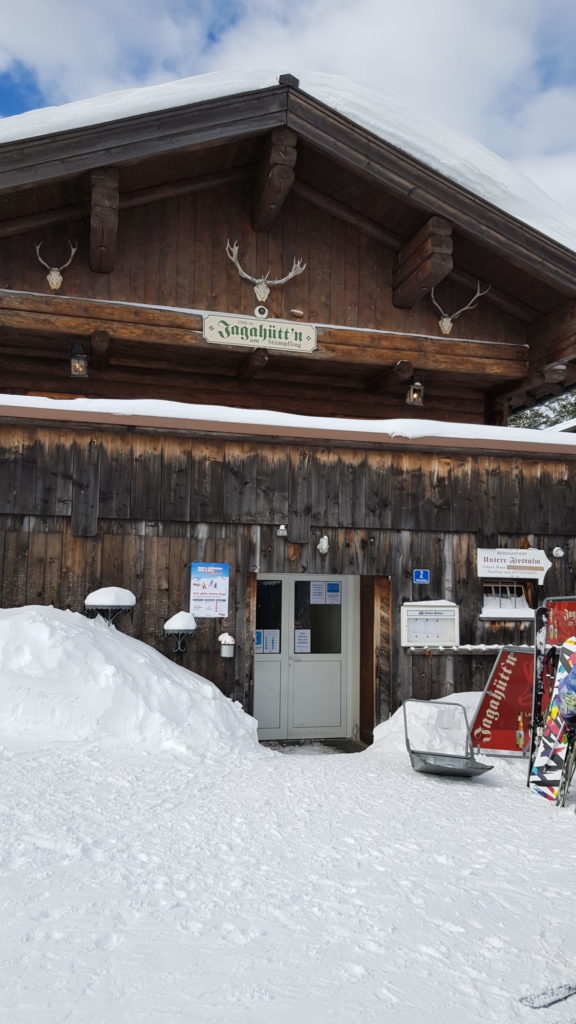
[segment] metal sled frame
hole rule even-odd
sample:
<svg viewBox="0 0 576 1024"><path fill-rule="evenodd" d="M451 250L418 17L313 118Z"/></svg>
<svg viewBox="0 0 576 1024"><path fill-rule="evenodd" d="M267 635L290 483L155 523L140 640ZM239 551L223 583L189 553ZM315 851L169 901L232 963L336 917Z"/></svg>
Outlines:
<svg viewBox="0 0 576 1024"><path fill-rule="evenodd" d="M456 706L462 708L466 727L466 751L465 755L446 754L416 750L411 747L409 740L406 713L406 705L410 703L424 704L428 705L435 702L421 701L410 698L404 702L403 707L405 740L412 767L415 771L428 774L473 778L490 770L494 767L475 760L470 735L470 730L465 708L457 702L441 701L442 706Z"/></svg>

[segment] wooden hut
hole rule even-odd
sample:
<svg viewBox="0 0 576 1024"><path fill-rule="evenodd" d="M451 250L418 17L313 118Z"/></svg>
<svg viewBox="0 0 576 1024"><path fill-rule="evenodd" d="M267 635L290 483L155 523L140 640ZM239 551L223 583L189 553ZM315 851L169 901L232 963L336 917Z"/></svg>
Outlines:
<svg viewBox="0 0 576 1024"><path fill-rule="evenodd" d="M503 431L509 412L576 384L576 242L552 206L485 151L433 129L416 137L387 102L351 87L342 100L332 78L211 76L7 119L0 126L0 402L0 596L2 606L44 602L82 611L85 594L100 586L126 586L138 596L134 618L123 627L163 648L162 622L190 602L190 566L227 566L228 614L201 615L184 663L207 675L259 717L264 738L371 737L372 730L406 695L429 696L483 686L491 664L490 645L531 642L532 608L541 595L574 591L573 524L575 438ZM426 601L436 623L459 609L459 631L432 640L401 633L409 611L426 619ZM217 637L223 630L235 635L234 658L221 658ZM485 568L501 549L510 552L500 576ZM66 405L66 398L104 399L105 404ZM188 408L162 407L161 400L190 404Z"/></svg>

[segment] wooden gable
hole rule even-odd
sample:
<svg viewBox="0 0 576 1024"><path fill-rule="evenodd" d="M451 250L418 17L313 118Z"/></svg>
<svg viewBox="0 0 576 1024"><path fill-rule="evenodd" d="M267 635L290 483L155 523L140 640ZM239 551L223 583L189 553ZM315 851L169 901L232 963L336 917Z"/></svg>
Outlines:
<svg viewBox="0 0 576 1024"><path fill-rule="evenodd" d="M159 398L355 417L419 416L477 422L505 421L508 409L529 404L576 382L576 254L494 207L303 92L291 76L282 76L278 86L0 146L0 390L17 392L123 398ZM305 353L209 344L202 338L202 312L251 315L257 300L226 255L227 240L238 241L241 264L254 276L285 277L295 258L306 262L307 271L272 291L267 302L271 317L318 325L318 349ZM449 338L441 335L430 291L450 313L469 303L478 284L491 290L456 322ZM36 254L37 243L49 266L67 262L71 241L79 247L57 294L51 292ZM79 343L89 356L89 378L70 378L70 352ZM406 406L406 385L415 374L426 386L423 407Z"/></svg>

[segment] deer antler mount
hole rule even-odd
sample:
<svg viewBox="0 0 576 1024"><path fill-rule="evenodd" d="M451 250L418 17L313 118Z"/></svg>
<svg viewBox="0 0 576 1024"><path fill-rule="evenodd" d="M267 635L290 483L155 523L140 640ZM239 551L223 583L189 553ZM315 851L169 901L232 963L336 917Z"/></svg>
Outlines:
<svg viewBox="0 0 576 1024"><path fill-rule="evenodd" d="M270 293L270 287L284 284L292 278L302 273L306 268L306 264L299 260L294 259L292 269L284 278L269 280L269 270L260 279L250 275L240 265L238 256L239 242L232 243L228 240L226 246L226 253L237 269L241 277L247 280L253 284L256 298L260 304L255 309L255 315L262 319L268 315L268 309L263 305Z"/></svg>
<svg viewBox="0 0 576 1024"><path fill-rule="evenodd" d="M478 280L476 291L469 303L452 314L445 312L440 306L436 300L433 287L431 290L430 296L433 304L441 315L438 322L442 334L447 336L451 333L454 321L462 315L465 311L475 308L480 298L485 295L490 291L491 285L482 290Z"/></svg>
<svg viewBox="0 0 576 1024"><path fill-rule="evenodd" d="M59 267L51 266L40 256L40 249L43 243L42 241L36 245L36 252L39 262L49 271L47 275L47 280L50 287L53 291L57 291L62 286L63 278L61 271L67 268L71 263L77 251L78 245L68 240L70 248L70 257L64 264Z"/></svg>

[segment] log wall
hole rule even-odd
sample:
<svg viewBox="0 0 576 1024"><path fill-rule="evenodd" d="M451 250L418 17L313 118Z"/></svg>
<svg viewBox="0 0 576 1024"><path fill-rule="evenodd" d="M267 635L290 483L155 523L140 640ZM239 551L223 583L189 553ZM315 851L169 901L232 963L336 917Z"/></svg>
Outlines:
<svg viewBox="0 0 576 1024"><path fill-rule="evenodd" d="M574 592L576 479L573 460L487 455L441 455L420 451L318 445L144 430L4 423L0 435L0 604L4 607L40 603L82 611L85 594L101 586L124 586L138 596L133 621L125 616L121 628L164 650L162 624L171 614L188 606L190 561L220 561L231 565L231 613L227 621L201 620L184 663L216 681L226 693L249 703L252 681L253 591L256 572L351 574L374 582L361 588L363 606L374 597L375 655L362 668L376 679L376 718L384 718L405 696L432 697L453 691L482 688L494 655L471 654L441 655L407 654L399 646L399 607L404 600L452 598L461 608L462 644L531 643L531 624L481 622L482 586L476 575L476 547L563 547L567 557L555 560L537 597ZM238 637L236 660L229 664L218 657L216 636L225 627ZM431 568L431 586L413 586L410 573L417 567ZM329 554L323 558L315 546L324 532L330 540ZM288 539L276 538L278 524L287 524Z"/></svg>

